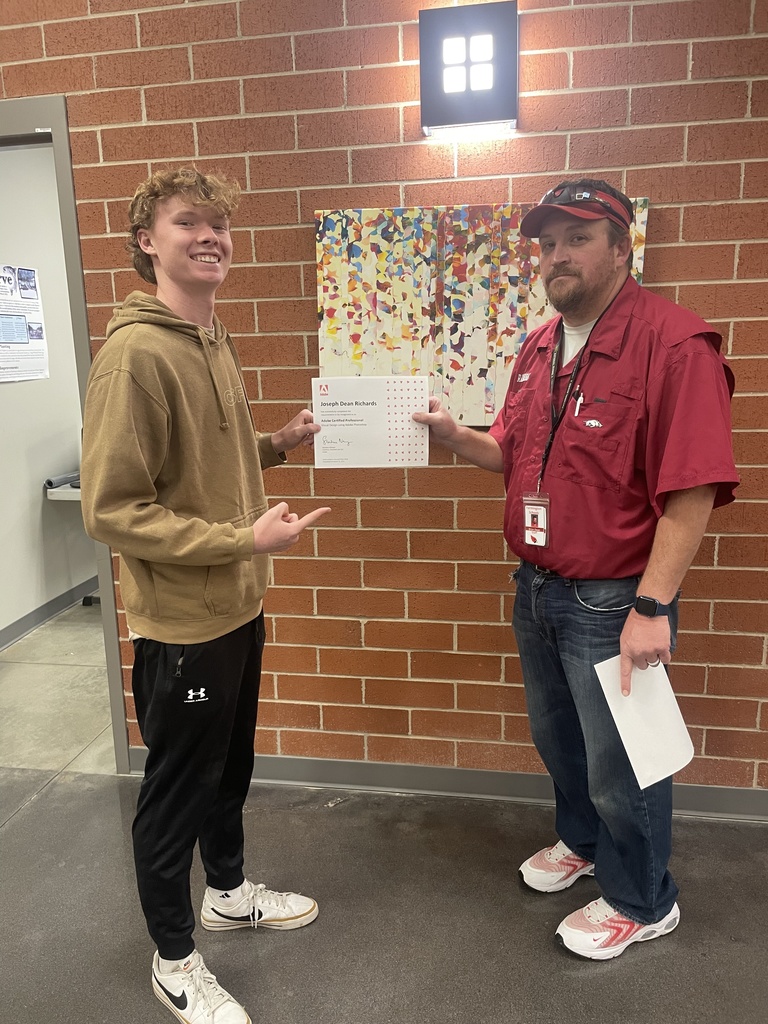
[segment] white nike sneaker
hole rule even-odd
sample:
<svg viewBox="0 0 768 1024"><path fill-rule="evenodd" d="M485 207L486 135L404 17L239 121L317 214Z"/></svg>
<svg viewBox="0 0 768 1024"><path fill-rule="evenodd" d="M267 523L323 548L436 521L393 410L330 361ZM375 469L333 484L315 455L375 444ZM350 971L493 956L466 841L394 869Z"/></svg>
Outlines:
<svg viewBox="0 0 768 1024"><path fill-rule="evenodd" d="M155 952L152 971L152 984L155 995L183 1024L252 1024L251 1018L240 1004L225 990L218 983L215 976L208 971L201 956L196 950L186 960L179 962L175 970L162 974L159 965L159 954Z"/></svg>
<svg viewBox="0 0 768 1024"><path fill-rule="evenodd" d="M318 914L318 905L313 899L296 893L270 891L262 884L255 885L247 880L243 884L244 894L238 898L227 895L220 898L212 895L210 889L206 888L201 914L201 924L208 930L226 930L247 927L286 930L300 928L314 921Z"/></svg>

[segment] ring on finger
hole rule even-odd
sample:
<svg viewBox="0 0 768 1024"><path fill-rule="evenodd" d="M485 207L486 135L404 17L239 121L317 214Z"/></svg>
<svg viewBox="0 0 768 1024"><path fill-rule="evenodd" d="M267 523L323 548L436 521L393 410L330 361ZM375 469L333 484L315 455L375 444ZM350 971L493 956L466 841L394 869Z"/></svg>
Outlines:
<svg viewBox="0 0 768 1024"><path fill-rule="evenodd" d="M648 662L648 667L656 667L660 665L661 661L660 662L660 657L657 656L656 660L652 662Z"/></svg>

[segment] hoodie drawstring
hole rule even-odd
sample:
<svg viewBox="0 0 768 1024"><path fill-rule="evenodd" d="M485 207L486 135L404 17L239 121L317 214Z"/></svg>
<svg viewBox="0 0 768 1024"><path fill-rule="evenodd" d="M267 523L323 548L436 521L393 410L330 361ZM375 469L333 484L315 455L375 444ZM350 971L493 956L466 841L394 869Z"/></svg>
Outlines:
<svg viewBox="0 0 768 1024"><path fill-rule="evenodd" d="M199 335L201 340L206 361L216 397L217 405L220 417L220 430L229 430L229 424L227 419L226 410L215 373L209 339L204 329L200 328Z"/></svg>

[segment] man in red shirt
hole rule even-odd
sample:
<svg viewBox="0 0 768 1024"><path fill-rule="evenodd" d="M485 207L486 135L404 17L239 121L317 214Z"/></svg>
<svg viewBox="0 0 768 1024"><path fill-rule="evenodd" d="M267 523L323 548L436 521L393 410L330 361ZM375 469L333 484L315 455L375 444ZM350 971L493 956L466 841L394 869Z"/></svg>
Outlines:
<svg viewBox="0 0 768 1024"><path fill-rule="evenodd" d="M612 959L632 944L668 933L679 923L678 890L667 868L671 847L672 778L640 789L593 668L597 663L620 654L622 692L629 697L632 669L670 662L676 639L679 587L704 534L711 508L730 502L738 480L731 449L729 403L734 377L720 353L720 335L694 314L640 288L630 275L632 203L602 180L582 179L560 183L521 221L521 233L539 239L541 272L550 303L560 314L528 336L518 356L504 406L487 434L457 425L437 399L430 400L430 412L413 417L429 424L434 440L478 466L505 474L505 538L520 560L513 623L522 666L533 740L555 783L557 843L528 858L519 868L525 884L541 893L564 890L583 875L594 875L602 896L561 921L556 936L572 952L594 959Z"/></svg>

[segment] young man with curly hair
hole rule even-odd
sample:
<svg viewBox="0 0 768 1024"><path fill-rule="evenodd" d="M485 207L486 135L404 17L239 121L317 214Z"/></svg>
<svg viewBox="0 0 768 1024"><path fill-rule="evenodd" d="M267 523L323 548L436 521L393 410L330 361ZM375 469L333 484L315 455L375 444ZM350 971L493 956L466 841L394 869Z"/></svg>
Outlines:
<svg viewBox="0 0 768 1024"><path fill-rule="evenodd" d="M236 182L186 168L158 171L139 186L130 206L131 238L129 246L137 273L156 287L156 296L135 290L116 311L90 373L84 420L82 478L83 515L89 535L120 552L120 589L134 650L133 689L138 721L148 754L132 833L139 894L151 937L156 944L151 981L157 998L182 1021L197 1024L249 1024L251 1018L209 971L194 944L190 873L195 843L199 843L207 884L200 916L203 927L214 931L247 927L291 929L311 923L319 911L313 898L272 891L245 879L242 811L252 774L262 652L265 636L262 605L269 569L269 554L288 549L329 510L321 507L300 518L282 502L268 509L261 470L285 462L285 452L311 440L318 428L306 409L272 435L255 431L234 344L214 311L216 293L228 274L233 248L229 222L241 192Z"/></svg>

